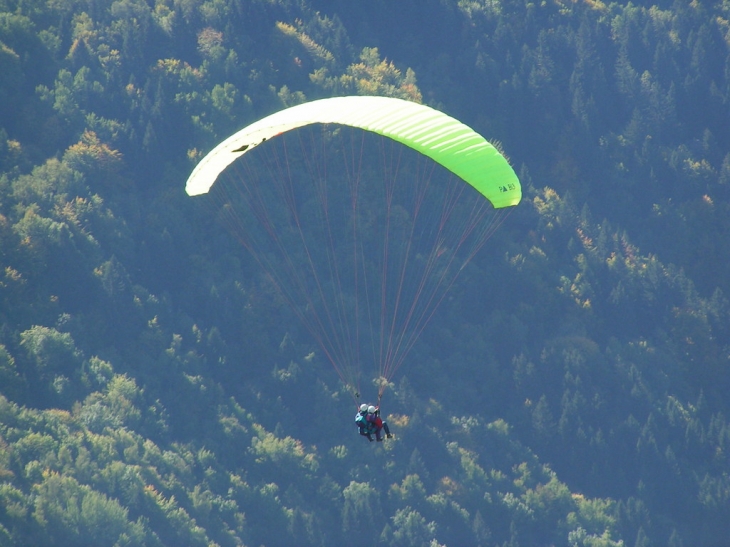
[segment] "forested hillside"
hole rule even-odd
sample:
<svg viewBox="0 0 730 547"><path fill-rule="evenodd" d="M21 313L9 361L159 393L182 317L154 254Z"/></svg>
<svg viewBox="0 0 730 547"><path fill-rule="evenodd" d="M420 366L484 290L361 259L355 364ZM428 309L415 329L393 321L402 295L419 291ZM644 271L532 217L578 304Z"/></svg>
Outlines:
<svg viewBox="0 0 730 547"><path fill-rule="evenodd" d="M0 546L440 546L721 547L730 545L730 248L730 1L666 0L628 2L492 0L113 0L0 0ZM524 198L454 284L381 401L395 438L372 444L357 435L351 395L294 314L263 281L255 262L208 206L185 193L185 181L200 158L233 131L282 108L314 99L346 95L383 95L428 104L467 123L505 152L522 182Z"/></svg>

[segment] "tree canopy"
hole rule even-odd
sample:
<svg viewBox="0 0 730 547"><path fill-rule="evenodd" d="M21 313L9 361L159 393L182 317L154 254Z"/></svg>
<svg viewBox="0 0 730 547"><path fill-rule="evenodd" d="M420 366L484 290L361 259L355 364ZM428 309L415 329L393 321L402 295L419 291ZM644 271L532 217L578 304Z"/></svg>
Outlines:
<svg viewBox="0 0 730 547"><path fill-rule="evenodd" d="M120 0L100 2L0 0L0 545L174 546L393 545L720 546L730 537L730 345L730 110L730 5L726 1L566 2L420 0L355 2L264 0ZM426 104L463 121L506 154L523 187L523 202L504 220L499 237L474 256L442 302L381 402L395 439L371 445L357 435L351 398L308 334L219 216L185 194L185 182L199 160L223 138L269 114L307 101L346 95L380 95Z"/></svg>

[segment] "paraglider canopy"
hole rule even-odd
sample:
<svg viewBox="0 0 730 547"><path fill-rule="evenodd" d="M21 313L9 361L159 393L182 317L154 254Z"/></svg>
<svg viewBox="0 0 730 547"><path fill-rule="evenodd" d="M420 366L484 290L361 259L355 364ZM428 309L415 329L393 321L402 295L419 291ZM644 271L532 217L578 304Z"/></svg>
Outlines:
<svg viewBox="0 0 730 547"><path fill-rule="evenodd" d="M520 202L522 193L518 179L511 166L493 145L469 127L448 115L427 106L395 98L371 96L348 96L318 100L291 107L266 117L246 127L219 144L199 163L187 181L186 192L192 196L208 192L220 173L236 159L267 140L293 129L316 123L345 125L373 132L391 138L431 158L473 186L497 208L513 206Z"/></svg>
<svg viewBox="0 0 730 547"><path fill-rule="evenodd" d="M464 268L521 198L521 184L505 157L486 139L461 122L433 108L391 97L351 96L318 100L288 108L255 122L223 141L201 160L187 180L188 195L210 194L229 226L266 275L260 286L272 285L306 327L357 400L362 366L375 368L373 376L380 397ZM231 170L216 183L223 171L240 157Z"/></svg>

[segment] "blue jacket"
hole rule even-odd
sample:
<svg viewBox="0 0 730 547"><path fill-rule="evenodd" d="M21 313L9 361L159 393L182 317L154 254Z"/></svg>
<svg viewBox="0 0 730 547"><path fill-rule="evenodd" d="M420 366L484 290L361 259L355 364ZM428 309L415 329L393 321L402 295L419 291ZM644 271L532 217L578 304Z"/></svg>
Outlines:
<svg viewBox="0 0 730 547"><path fill-rule="evenodd" d="M371 424L367 421L367 412L363 413L363 412L358 411L355 418L355 422L359 429L360 429L360 433L366 433L370 432L371 428Z"/></svg>

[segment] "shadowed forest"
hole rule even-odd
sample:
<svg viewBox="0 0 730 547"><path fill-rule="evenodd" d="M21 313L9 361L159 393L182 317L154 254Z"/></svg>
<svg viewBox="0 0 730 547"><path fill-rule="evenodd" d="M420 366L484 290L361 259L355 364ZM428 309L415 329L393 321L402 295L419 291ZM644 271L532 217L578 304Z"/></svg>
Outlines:
<svg viewBox="0 0 730 547"><path fill-rule="evenodd" d="M408 546L724 547L730 543L730 1L471 0L0 0L0 547L45 546ZM266 115L306 101L342 95L381 95L421 102L461 120L503 150L522 183L523 199L461 273L390 383L381 404L395 438L370 444L356 432L352 397L319 347L207 200L187 196L184 183L199 160L221 140ZM362 396L372 400L378 392L365 378Z"/></svg>

